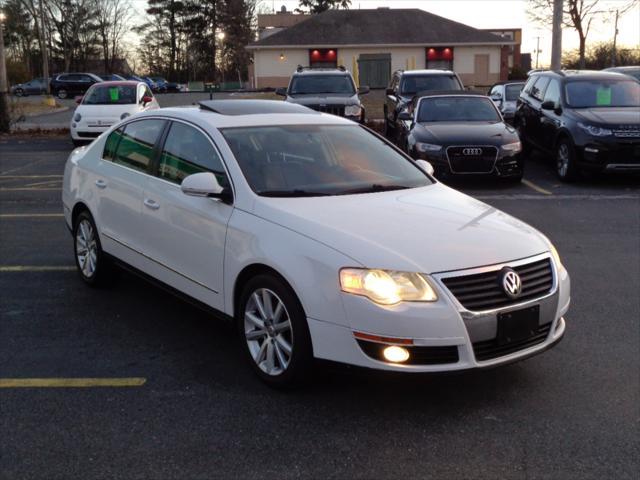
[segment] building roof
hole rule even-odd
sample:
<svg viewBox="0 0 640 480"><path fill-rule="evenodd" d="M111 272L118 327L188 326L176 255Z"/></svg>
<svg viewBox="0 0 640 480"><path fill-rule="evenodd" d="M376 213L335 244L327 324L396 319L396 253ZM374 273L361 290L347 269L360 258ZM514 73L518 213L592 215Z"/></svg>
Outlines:
<svg viewBox="0 0 640 480"><path fill-rule="evenodd" d="M249 45L249 49L269 48L291 46L301 47L381 45L434 45L491 44L501 45L514 43L491 33L474 28L419 9L396 9L380 8L378 9L355 10L331 9Z"/></svg>

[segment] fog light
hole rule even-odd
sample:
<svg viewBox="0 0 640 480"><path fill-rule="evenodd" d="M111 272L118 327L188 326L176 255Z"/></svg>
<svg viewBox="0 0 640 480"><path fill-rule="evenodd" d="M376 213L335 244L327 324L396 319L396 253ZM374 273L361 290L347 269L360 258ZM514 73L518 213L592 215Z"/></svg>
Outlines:
<svg viewBox="0 0 640 480"><path fill-rule="evenodd" d="M397 363L401 363L406 362L409 358L409 354L408 350L402 347L396 346L389 346L384 349L383 354L386 360L390 362Z"/></svg>

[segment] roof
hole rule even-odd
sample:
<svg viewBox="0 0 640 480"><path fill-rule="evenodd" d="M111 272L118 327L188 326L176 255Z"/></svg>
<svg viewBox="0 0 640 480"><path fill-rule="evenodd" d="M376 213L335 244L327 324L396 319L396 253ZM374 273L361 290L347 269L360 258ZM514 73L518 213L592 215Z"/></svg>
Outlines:
<svg viewBox="0 0 640 480"><path fill-rule="evenodd" d="M292 74L295 76L303 76L307 75L316 76L320 75L329 76L349 76L351 75L349 71L345 69L337 69L315 68L307 68L309 69L297 70Z"/></svg>
<svg viewBox="0 0 640 480"><path fill-rule="evenodd" d="M514 43L491 33L477 29L419 9L382 9L355 10L331 9L249 45L247 48L254 49L289 46L319 46L376 45L435 45L492 44L501 45Z"/></svg>
<svg viewBox="0 0 640 480"><path fill-rule="evenodd" d="M284 113L293 114L313 114L318 115L317 112L301 105L281 101L269 100L253 100L249 99L243 100L236 99L232 100L211 100L198 102L202 109L223 115L231 115L235 116L240 115L273 114L280 114Z"/></svg>
<svg viewBox="0 0 640 480"><path fill-rule="evenodd" d="M529 76L537 76L542 75L553 76L559 78L564 78L569 81L574 80L596 80L619 79L627 79L628 77L622 73L607 71L583 70L572 70L552 71L548 70L546 71L534 72Z"/></svg>
<svg viewBox="0 0 640 480"><path fill-rule="evenodd" d="M412 76L433 75L447 75L445 76L455 75L454 71L449 70L437 69L422 69L418 70L403 70L397 71L404 76Z"/></svg>
<svg viewBox="0 0 640 480"><path fill-rule="evenodd" d="M137 81L115 80L113 81L102 81L94 85L97 85L101 87L120 86L135 86L140 84L144 84L144 82Z"/></svg>

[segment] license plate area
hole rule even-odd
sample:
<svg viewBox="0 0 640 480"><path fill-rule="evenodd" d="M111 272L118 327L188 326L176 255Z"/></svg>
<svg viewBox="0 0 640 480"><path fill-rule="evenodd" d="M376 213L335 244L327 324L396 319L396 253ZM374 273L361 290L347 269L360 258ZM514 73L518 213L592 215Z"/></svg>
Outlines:
<svg viewBox="0 0 640 480"><path fill-rule="evenodd" d="M497 323L497 335L496 340L499 345L504 345L525 340L537 334L539 327L540 308L538 304L527 308L498 314Z"/></svg>

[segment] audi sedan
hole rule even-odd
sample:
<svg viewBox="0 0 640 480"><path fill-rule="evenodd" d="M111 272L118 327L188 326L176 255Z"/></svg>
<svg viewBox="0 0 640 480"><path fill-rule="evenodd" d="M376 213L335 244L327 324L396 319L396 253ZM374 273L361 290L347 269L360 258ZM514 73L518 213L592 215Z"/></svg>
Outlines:
<svg viewBox="0 0 640 480"><path fill-rule="evenodd" d="M91 287L111 282L117 266L139 273L208 309L215 317L235 323L244 353L257 376L272 386L289 386L307 379L316 358L373 369L401 372L437 372L492 367L527 358L557 344L565 332L564 316L570 301L570 279L553 245L543 234L509 215L435 181L428 162L412 160L380 136L351 121L282 102L243 100L202 101L200 107L163 109L139 114L114 126L88 146L73 150L65 166L63 193L64 217L72 235L79 277Z"/></svg>

